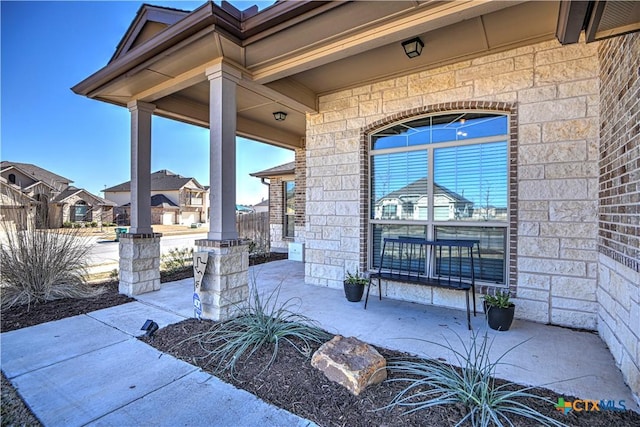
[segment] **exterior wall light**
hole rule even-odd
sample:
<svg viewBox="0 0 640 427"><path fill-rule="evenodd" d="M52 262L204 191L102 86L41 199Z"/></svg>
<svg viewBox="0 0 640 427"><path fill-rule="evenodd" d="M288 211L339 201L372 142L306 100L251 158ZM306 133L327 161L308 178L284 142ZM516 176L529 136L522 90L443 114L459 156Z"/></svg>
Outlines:
<svg viewBox="0 0 640 427"><path fill-rule="evenodd" d="M286 119L287 115L287 113L280 111L276 112L273 113L273 114L276 121L283 121Z"/></svg>
<svg viewBox="0 0 640 427"><path fill-rule="evenodd" d="M420 56L423 48L424 44L420 38L417 37L412 39L402 42L402 46L404 50L406 55L410 58L412 58Z"/></svg>

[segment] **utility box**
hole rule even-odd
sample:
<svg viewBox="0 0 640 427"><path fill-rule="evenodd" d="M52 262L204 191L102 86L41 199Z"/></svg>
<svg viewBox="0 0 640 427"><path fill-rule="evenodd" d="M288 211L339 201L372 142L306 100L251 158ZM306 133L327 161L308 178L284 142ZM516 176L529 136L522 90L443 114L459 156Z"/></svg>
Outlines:
<svg viewBox="0 0 640 427"><path fill-rule="evenodd" d="M301 243L290 242L288 246L288 259L290 260L304 262L304 245L305 244Z"/></svg>

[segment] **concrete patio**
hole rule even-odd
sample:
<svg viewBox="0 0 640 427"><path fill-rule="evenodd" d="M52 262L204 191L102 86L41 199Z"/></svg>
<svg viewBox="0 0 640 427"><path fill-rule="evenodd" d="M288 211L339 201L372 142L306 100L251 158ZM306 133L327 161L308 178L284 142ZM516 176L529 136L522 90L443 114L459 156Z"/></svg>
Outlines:
<svg viewBox="0 0 640 427"><path fill-rule="evenodd" d="M2 334L2 370L41 422L47 426L197 425L270 426L294 425L310 427L313 423L264 402L201 371L197 367L159 352L136 338L144 333L140 328L146 319L154 319L161 328L193 316L193 278L163 284L160 290L137 296L134 302ZM428 357L452 359L450 352L440 345L449 343L458 349L470 339L464 311L377 298L370 300L366 311L362 303L349 303L341 290L304 284L304 264L284 259L250 268L251 281L265 294L270 294L279 287L279 303L289 302L291 309L306 314L332 333L354 336L373 344ZM624 401L626 408L638 411L638 405L603 341L596 334L517 320L506 333L486 329L484 314L479 313L472 321L474 332L482 336L487 332L496 358L511 348L497 376L522 384L546 387L557 392L559 397L573 396L583 399Z"/></svg>
<svg viewBox="0 0 640 427"><path fill-rule="evenodd" d="M294 309L316 320L325 329L332 333L356 337L372 344L432 358L445 358L455 363L453 357L441 345L449 343L459 350L462 349L461 339L468 345L470 333L467 329L465 311L412 303L371 296L367 310L363 309L364 302L352 303L347 301L342 290L304 284L304 265L299 262L285 260L255 266L250 269L250 282L256 282L265 295L280 286L279 302L290 301ZM638 406L605 344L596 333L545 325L516 319L508 332L499 332L488 329L480 309L476 317L472 317L473 332L483 335L487 333L492 342L492 350L496 358L511 348L498 372L499 377L521 384L546 387L564 396L574 396L584 399L625 401L627 407L638 411ZM182 316L193 316L192 293L193 279L164 284L160 291L137 296L138 300L169 310Z"/></svg>

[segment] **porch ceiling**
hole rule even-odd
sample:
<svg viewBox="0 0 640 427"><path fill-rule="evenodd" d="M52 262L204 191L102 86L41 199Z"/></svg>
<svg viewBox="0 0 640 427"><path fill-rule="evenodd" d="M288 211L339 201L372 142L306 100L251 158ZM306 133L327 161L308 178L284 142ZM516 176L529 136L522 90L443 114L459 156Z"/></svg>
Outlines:
<svg viewBox="0 0 640 427"><path fill-rule="evenodd" d="M279 2L257 14L246 18L239 11L234 15L227 5L225 10L209 2L153 36L145 33L146 40L138 43L130 42L131 50L122 53L105 67L73 88L75 93L123 106L136 99L157 105L156 114L205 127L209 126L209 87L205 70L222 59L243 73L237 89L238 135L290 148L300 147L305 136L306 114L316 112L318 96L356 86L520 46L554 38L560 2L480 1L428 1L350 2ZM422 37L425 47L420 57L408 59L399 42L416 36ZM285 121L275 122L274 111L285 111L288 115Z"/></svg>

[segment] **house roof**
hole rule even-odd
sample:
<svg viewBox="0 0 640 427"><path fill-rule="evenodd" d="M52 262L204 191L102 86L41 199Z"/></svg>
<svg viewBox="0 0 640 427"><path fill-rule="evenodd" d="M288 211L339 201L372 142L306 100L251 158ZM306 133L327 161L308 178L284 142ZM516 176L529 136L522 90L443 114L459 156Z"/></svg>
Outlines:
<svg viewBox="0 0 640 427"><path fill-rule="evenodd" d="M42 168L29 163L25 163L6 161L2 161L0 164L0 168L3 172L11 168L15 168L24 174L31 177L37 181L41 181L50 186L56 183L63 184L71 184L73 181Z"/></svg>
<svg viewBox="0 0 640 427"><path fill-rule="evenodd" d="M154 172L151 175L151 191L165 191L180 190L188 184L192 182L198 189L205 190L203 186L199 184L195 178L184 177L165 169ZM128 181L103 190L105 192L127 192L131 191L131 181Z"/></svg>
<svg viewBox="0 0 640 427"><path fill-rule="evenodd" d="M288 175L295 174L295 162L290 162L284 164L267 169L258 172L250 173L250 176L262 178L267 178L277 176Z"/></svg>
<svg viewBox="0 0 640 427"><path fill-rule="evenodd" d="M173 202L163 194L158 194L151 196L151 207L172 208L178 208L180 207ZM130 202L121 206L131 206Z"/></svg>
<svg viewBox="0 0 640 427"><path fill-rule="evenodd" d="M119 43L114 54L110 60L110 63L116 60L169 26L175 23L191 12L185 10L147 4L141 5L127 31Z"/></svg>
<svg viewBox="0 0 640 427"><path fill-rule="evenodd" d="M378 200L389 199L400 199L403 197L419 195L426 195L428 187L428 178L425 177L417 180L397 190L391 192L385 195ZM473 203L461 195L447 188L436 183L434 183L434 193L438 195L445 195L457 203Z"/></svg>
<svg viewBox="0 0 640 427"><path fill-rule="evenodd" d="M59 203L63 203L72 196L82 193L90 198L94 200L95 204L102 206L117 206L115 203L96 196L84 189L77 188L73 186L70 186L65 189L59 194L52 199L52 202Z"/></svg>

